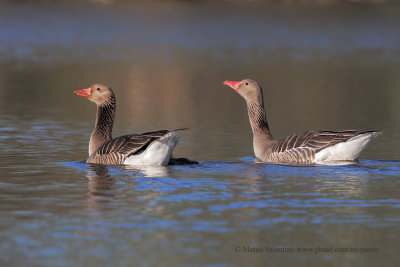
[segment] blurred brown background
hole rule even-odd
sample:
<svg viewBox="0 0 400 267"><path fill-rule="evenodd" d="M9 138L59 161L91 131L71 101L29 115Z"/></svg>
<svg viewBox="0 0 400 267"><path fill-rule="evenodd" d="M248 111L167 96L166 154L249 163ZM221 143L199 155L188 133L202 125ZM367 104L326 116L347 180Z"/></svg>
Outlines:
<svg viewBox="0 0 400 267"><path fill-rule="evenodd" d="M94 105L74 96L71 91L87 87L93 83L106 83L116 91L118 106L114 135L168 128L191 127L190 131L182 133L185 144L178 146L177 152L185 155L196 154L200 160L216 160L231 159L252 154L251 133L244 101L230 89L222 84L225 79L236 80L249 78L259 81L264 89L265 104L272 132L275 138L281 138L292 133L312 129L326 129L335 130L361 128L376 128L384 130L384 135L364 154L366 158L398 158L400 134L398 104L400 92L400 7L392 1L305 1L299 4L292 1L263 2L221 1L88 1L84 2L54 1L4 1L0 5L0 115L14 115L15 119L32 118L47 118L51 120L72 121L67 127L76 128L75 122L86 123L89 134L92 129L95 113ZM87 146L87 137L77 140L79 147Z"/></svg>

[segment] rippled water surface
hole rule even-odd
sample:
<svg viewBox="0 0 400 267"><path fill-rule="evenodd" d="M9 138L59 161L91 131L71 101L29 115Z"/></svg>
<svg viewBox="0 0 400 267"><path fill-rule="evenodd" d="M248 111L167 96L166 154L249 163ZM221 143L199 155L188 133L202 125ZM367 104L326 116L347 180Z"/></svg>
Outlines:
<svg viewBox="0 0 400 267"><path fill-rule="evenodd" d="M269 5L197 2L193 3L170 1L166 4L155 2L150 5L121 3L108 5L94 4L77 5L64 3L59 5L6 2L0 5L0 264L6 266L184 266L190 265L225 266L398 266L400 226L400 89L400 8L396 5ZM253 163L251 134L244 101L229 88L221 84L224 79L237 80L244 78L258 79L264 89L265 104L273 136L277 138L308 129L376 128L385 131L363 154L358 164L339 166L303 166ZM199 165L156 167L139 167L88 165L84 161L95 114L94 104L71 93L96 82L110 84L116 93L118 106L114 135L187 127L173 155L199 160Z"/></svg>

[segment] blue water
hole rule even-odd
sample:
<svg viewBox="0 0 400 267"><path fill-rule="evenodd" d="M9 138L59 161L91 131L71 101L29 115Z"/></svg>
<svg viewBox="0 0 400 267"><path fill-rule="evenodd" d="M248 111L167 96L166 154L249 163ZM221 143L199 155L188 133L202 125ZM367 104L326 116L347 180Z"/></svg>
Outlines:
<svg viewBox="0 0 400 267"><path fill-rule="evenodd" d="M2 255L2 262L18 264L27 261L32 264L66 266L72 264L87 265L100 264L124 266L138 260L143 265L179 265L191 263L231 266L248 263L257 264L281 258L289 264L297 262L311 265L314 259L323 262L374 264L378 262L391 262L386 256L394 256L390 246L397 244L400 220L400 200L397 193L399 186L400 161L378 160L361 160L359 164L343 166L297 166L270 164L259 164L248 162L252 157L245 157L233 162L202 162L192 166L146 167L141 168L93 165L88 165L82 161L54 163L40 168L42 173L28 189L23 178L2 179L2 216L1 249L10 252ZM296 252L283 255L275 254L253 254L249 252L235 252L234 248L249 246L256 247L290 247L294 249L302 247L325 247L332 248L365 247L377 249L377 253L333 255L328 253L309 256ZM42 178L46 172L51 172L53 177L62 176L56 181Z"/></svg>

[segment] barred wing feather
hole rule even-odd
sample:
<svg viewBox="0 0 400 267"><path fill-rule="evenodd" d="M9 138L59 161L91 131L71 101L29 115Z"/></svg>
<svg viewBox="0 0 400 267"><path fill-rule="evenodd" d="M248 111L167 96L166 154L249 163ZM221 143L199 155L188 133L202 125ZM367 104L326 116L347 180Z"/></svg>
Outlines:
<svg viewBox="0 0 400 267"><path fill-rule="evenodd" d="M161 131L149 132L141 134L132 134L118 137L111 140L103 144L99 148L94 154L89 157L88 162L95 163L99 162L109 164L122 164L126 158L132 155L137 154L143 151L154 141L160 138L170 132L172 132L168 130L159 130Z"/></svg>
<svg viewBox="0 0 400 267"><path fill-rule="evenodd" d="M270 153L271 160L275 161L288 162L312 163L315 157L315 154L328 147L347 141L353 137L363 134L372 133L376 132L376 130L348 130L344 131L310 131L294 134L279 141L273 149L271 155Z"/></svg>

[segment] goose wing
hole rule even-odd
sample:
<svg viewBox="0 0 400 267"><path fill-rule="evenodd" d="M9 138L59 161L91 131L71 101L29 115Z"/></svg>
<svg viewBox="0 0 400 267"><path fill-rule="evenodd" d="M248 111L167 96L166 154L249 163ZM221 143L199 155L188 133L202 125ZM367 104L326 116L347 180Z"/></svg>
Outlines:
<svg viewBox="0 0 400 267"><path fill-rule="evenodd" d="M282 161L291 162L312 163L316 153L326 148L342 142L345 142L355 136L362 134L376 132L376 130L347 130L343 131L310 131L294 134L279 141L272 150L272 156L278 158Z"/></svg>
<svg viewBox="0 0 400 267"><path fill-rule="evenodd" d="M134 134L126 135L118 137L106 142L100 146L98 150L89 157L88 162L93 163L118 164L122 164L125 159L126 158L132 155L137 154L143 151L155 140L160 138L171 131L169 130L158 130L160 131L148 132L140 134Z"/></svg>

